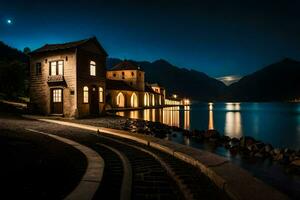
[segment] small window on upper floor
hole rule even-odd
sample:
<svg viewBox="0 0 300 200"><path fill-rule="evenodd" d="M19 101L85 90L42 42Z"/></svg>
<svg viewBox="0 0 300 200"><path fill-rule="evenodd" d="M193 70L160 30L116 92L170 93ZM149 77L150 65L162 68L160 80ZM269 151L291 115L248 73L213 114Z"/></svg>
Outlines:
<svg viewBox="0 0 300 200"><path fill-rule="evenodd" d="M90 61L90 75L92 76L96 76L96 63L94 61Z"/></svg>
<svg viewBox="0 0 300 200"><path fill-rule="evenodd" d="M50 76L61 75L63 75L64 62L60 60L61 61L54 61L50 62Z"/></svg>
<svg viewBox="0 0 300 200"><path fill-rule="evenodd" d="M134 76L134 72L131 72L131 75Z"/></svg>
<svg viewBox="0 0 300 200"><path fill-rule="evenodd" d="M39 61L37 64L36 62L35 69L35 73L36 75L40 75L42 72L41 68L41 64Z"/></svg>
<svg viewBox="0 0 300 200"><path fill-rule="evenodd" d="M113 77L116 77L116 75L117 74L113 73Z"/></svg>

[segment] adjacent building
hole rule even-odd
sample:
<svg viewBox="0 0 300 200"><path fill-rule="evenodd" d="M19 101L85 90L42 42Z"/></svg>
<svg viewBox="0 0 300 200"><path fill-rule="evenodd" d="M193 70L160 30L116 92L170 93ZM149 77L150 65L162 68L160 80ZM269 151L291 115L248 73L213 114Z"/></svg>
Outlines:
<svg viewBox="0 0 300 200"><path fill-rule="evenodd" d="M111 108L134 108L145 107L158 106L163 105L164 99L164 93L159 90L154 90L150 84L145 83L145 72L139 66L132 62L128 61L123 61L115 66L111 69L107 71L107 83L108 103Z"/></svg>

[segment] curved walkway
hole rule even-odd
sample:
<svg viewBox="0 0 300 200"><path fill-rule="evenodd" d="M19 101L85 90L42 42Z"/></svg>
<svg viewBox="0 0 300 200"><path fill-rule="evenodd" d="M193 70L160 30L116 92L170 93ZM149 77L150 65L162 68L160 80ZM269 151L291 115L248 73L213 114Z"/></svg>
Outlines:
<svg viewBox="0 0 300 200"><path fill-rule="evenodd" d="M238 167L221 157L211 153L195 149L182 145L144 135L131 133L124 131L75 123L50 119L33 117L36 119L46 122L54 123L67 126L79 128L85 130L89 130L99 134L107 134L111 137L114 136L119 137L142 144L147 145L171 155L198 168L216 184L219 188L223 190L233 199L264 199L269 198L281 200L282 199L288 199L288 197L254 177L246 171ZM257 191L250 195L249 196L249 191Z"/></svg>
<svg viewBox="0 0 300 200"><path fill-rule="evenodd" d="M121 188L120 193L120 199L123 200L127 200L131 199L132 178L132 168L130 163L127 157L121 152L116 149L105 144L96 143L99 145L111 150L112 151L116 154L117 154L121 161L122 161L123 169L123 176Z"/></svg>
<svg viewBox="0 0 300 200"><path fill-rule="evenodd" d="M64 199L67 200L72 200L76 199L85 200L89 200L93 199L94 195L98 189L100 182L101 182L104 168L104 161L101 156L91 149L71 140L55 135L32 129L27 128L26 130L33 132L42 134L53 138L67 144L72 146L77 149L85 155L88 163L88 165L84 174L80 182L76 188Z"/></svg>

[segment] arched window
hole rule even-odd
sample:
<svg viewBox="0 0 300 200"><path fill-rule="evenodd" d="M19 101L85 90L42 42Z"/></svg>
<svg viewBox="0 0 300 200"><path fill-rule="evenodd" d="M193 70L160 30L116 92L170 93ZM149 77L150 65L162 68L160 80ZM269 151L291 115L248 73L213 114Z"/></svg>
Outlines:
<svg viewBox="0 0 300 200"><path fill-rule="evenodd" d="M103 87L99 87L99 102L102 103L103 103L103 102L104 97L103 99L104 95Z"/></svg>
<svg viewBox="0 0 300 200"><path fill-rule="evenodd" d="M146 93L144 95L144 106L149 106L150 105L149 101L150 103L149 95L150 94Z"/></svg>
<svg viewBox="0 0 300 200"><path fill-rule="evenodd" d="M123 93L120 92L117 96L116 101L117 106L120 107L125 107L125 98L123 94Z"/></svg>
<svg viewBox="0 0 300 200"><path fill-rule="evenodd" d="M135 107L134 108L138 107L138 99L136 93L133 93L131 97L131 107Z"/></svg>
<svg viewBox="0 0 300 200"><path fill-rule="evenodd" d="M96 63L94 61L90 61L90 75L92 76L96 76Z"/></svg>
<svg viewBox="0 0 300 200"><path fill-rule="evenodd" d="M152 106L155 106L155 95L154 94L150 95L152 96Z"/></svg>
<svg viewBox="0 0 300 200"><path fill-rule="evenodd" d="M89 90L87 86L84 86L83 89L83 103L88 103L89 99L89 94L88 90Z"/></svg>

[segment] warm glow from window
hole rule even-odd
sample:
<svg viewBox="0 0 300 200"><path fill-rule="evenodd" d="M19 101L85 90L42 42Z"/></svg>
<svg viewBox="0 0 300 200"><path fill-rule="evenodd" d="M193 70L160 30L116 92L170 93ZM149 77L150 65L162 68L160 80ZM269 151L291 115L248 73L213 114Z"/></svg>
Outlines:
<svg viewBox="0 0 300 200"><path fill-rule="evenodd" d="M136 93L133 93L131 97L131 107L135 107L134 108L138 107L138 99Z"/></svg>
<svg viewBox="0 0 300 200"><path fill-rule="evenodd" d="M88 103L89 99L89 95L88 90L89 90L87 86L84 86L83 89L83 103Z"/></svg>
<svg viewBox="0 0 300 200"><path fill-rule="evenodd" d="M150 104L149 94L147 93L145 93L144 96L144 106L149 106Z"/></svg>
<svg viewBox="0 0 300 200"><path fill-rule="evenodd" d="M102 87L99 87L99 102L102 103L103 101L104 94L103 89Z"/></svg>
<svg viewBox="0 0 300 200"><path fill-rule="evenodd" d="M62 102L62 90L60 89L54 89L53 92L53 102L55 103Z"/></svg>
<svg viewBox="0 0 300 200"><path fill-rule="evenodd" d="M63 75L63 61L58 61L58 75Z"/></svg>
<svg viewBox="0 0 300 200"><path fill-rule="evenodd" d="M155 106L155 97L153 93L152 96L152 106Z"/></svg>
<svg viewBox="0 0 300 200"><path fill-rule="evenodd" d="M50 65L50 75L54 75L52 76L57 75L56 72L57 74L56 70L57 66L57 62L51 62Z"/></svg>
<svg viewBox="0 0 300 200"><path fill-rule="evenodd" d="M90 61L90 75L92 76L96 76L96 63L94 61Z"/></svg>
<svg viewBox="0 0 300 200"><path fill-rule="evenodd" d="M52 61L54 62L50 62L50 76L61 75L63 75L63 70L64 62L62 61Z"/></svg>
<svg viewBox="0 0 300 200"><path fill-rule="evenodd" d="M123 94L123 93L120 92L117 96L116 102L118 107L125 107L125 98Z"/></svg>

